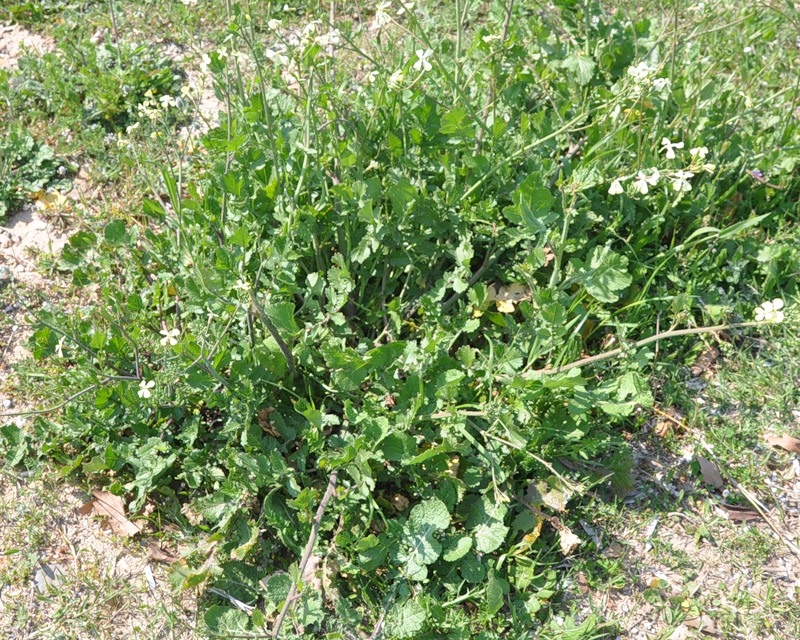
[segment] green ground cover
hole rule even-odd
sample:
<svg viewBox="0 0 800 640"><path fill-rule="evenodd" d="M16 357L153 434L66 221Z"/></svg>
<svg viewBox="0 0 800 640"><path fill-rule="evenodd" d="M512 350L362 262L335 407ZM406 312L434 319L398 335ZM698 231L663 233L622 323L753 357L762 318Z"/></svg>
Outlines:
<svg viewBox="0 0 800 640"><path fill-rule="evenodd" d="M245 605L208 595L203 615L210 632L225 636L440 638L613 638L619 630L597 610L582 611L563 594L579 569L599 584L621 573L613 561L599 561L579 522L598 516L618 523L637 481L630 434L642 431L655 408L691 406L689 367L712 343L737 363L714 389L719 405L746 388L753 405L730 421L720 413L692 419L720 457L750 459L725 471L739 483L757 487L766 450L747 456L772 411L793 420L796 353L800 134L799 13L790 3L752 6L712 3L643 9L632 4L561 1L533 8L526 3L405 3L371 5L155 2L13 4L6 17L52 35L54 51L20 58L18 70L0 74L0 113L9 131L28 128L27 155L0 149L19 176L33 166L39 190L80 158L115 197L97 216L76 220L68 244L46 266L97 299L39 301L16 289L34 327L31 362L20 364L18 385L43 411L25 429L9 423L0 429L9 467L56 465L63 474L124 497L128 513L175 524L196 546L172 569L175 588L213 587ZM209 75L222 109L220 123L193 139L190 125L201 117L192 74ZM665 603L670 625L695 610ZM33 189L19 187L7 206L12 209ZM759 344L779 366L765 369Z"/></svg>

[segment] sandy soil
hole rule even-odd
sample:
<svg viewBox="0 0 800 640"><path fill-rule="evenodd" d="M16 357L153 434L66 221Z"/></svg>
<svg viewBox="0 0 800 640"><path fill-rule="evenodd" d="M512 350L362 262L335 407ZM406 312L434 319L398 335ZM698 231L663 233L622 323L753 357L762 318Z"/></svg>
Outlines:
<svg viewBox="0 0 800 640"><path fill-rule="evenodd" d="M54 42L50 39L31 32L17 25L0 26L0 69L16 70L18 57L27 50L34 52L43 53L52 50Z"/></svg>

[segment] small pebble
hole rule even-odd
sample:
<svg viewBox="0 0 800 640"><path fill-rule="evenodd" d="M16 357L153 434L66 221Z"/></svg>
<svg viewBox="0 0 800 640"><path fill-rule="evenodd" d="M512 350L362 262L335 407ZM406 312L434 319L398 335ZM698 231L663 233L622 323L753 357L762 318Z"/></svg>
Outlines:
<svg viewBox="0 0 800 640"><path fill-rule="evenodd" d="M3 409L6 410L11 409L13 406L13 402L11 399L5 398L7 399L3 399L2 404Z"/></svg>

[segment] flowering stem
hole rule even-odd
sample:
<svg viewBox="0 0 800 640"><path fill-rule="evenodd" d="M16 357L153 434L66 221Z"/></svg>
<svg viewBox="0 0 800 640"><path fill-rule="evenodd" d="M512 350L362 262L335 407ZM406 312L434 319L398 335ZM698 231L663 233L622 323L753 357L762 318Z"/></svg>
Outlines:
<svg viewBox="0 0 800 640"><path fill-rule="evenodd" d="M544 375L552 375L562 373L574 368L579 367L612 358L620 355L625 351L632 350L663 339L687 335L710 333L722 331L727 329L751 327L765 324L762 322L744 322L728 324L673 330L655 334L646 338L612 350L607 352L586 357L567 364L552 368L544 368L521 374L524 379Z"/></svg>
<svg viewBox="0 0 800 640"><path fill-rule="evenodd" d="M496 64L493 57L490 67L492 75L489 91L482 115L482 121L487 122L490 109L494 104L496 91ZM512 12L514 4L514 0L510 0L506 10L505 20L499 46L501 50L506 40ZM475 146L473 150L473 155L477 155L482 145L485 129L482 128L477 131ZM461 16L458 16L459 22L459 35L460 37L461 20ZM457 59L456 74L460 67ZM458 75L456 75L456 82L458 82Z"/></svg>

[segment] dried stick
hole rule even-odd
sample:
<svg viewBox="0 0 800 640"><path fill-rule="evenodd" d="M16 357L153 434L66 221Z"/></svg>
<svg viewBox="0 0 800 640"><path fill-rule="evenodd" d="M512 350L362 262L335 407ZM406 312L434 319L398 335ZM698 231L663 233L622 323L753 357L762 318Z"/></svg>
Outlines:
<svg viewBox="0 0 800 640"><path fill-rule="evenodd" d="M552 375L562 373L571 369L618 356L626 350L632 350L660 340L678 336L718 332L729 329L757 326L764 322L743 322L729 324L667 331L655 334L649 337L632 343L624 347L617 348L603 353L583 358L578 360L558 367L538 369L522 374L523 379L541 375Z"/></svg>
<svg viewBox="0 0 800 640"><path fill-rule="evenodd" d="M772 522L767 513L767 508L748 490L726 472L728 479L733 485L748 501L778 538L796 557L800 558L800 548L782 531ZM719 471L726 470L707 443L702 440L701 445L706 454L714 461Z"/></svg>
<svg viewBox="0 0 800 640"><path fill-rule="evenodd" d="M288 595L279 614L272 631L272 637L277 638L281 627L291 605L297 599L297 587L299 580L301 580L311 556L318 534L322 518L329 502L333 494L338 478L338 470L334 470L330 476L327 487L316 513L312 522L312 529L302 557L299 566L299 578L297 582L293 582Z"/></svg>

